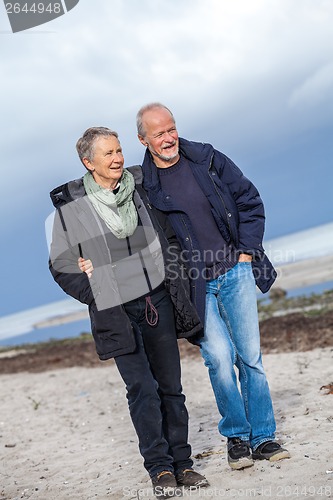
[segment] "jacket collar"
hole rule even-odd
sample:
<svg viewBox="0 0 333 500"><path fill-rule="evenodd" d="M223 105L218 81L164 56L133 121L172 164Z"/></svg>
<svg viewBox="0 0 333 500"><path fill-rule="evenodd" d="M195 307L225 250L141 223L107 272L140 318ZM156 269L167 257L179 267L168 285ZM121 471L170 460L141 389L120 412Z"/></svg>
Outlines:
<svg viewBox="0 0 333 500"><path fill-rule="evenodd" d="M202 166L206 165L209 166L211 157L214 150L211 144L191 141L181 138L180 137L179 142L179 150L182 155L193 163L202 165Z"/></svg>
<svg viewBox="0 0 333 500"><path fill-rule="evenodd" d="M75 180L69 181L69 182L59 186L50 192L50 196L53 204L55 208L59 208L68 203L83 197L86 195L83 183L83 177Z"/></svg>

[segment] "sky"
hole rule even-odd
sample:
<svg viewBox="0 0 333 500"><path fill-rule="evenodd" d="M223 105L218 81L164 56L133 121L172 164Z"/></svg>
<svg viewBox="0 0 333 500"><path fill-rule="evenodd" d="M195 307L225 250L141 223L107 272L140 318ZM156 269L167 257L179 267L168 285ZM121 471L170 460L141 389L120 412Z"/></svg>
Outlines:
<svg viewBox="0 0 333 500"><path fill-rule="evenodd" d="M54 187L86 173L76 154L75 143L87 127L105 126L118 131L127 165L140 163L145 150L136 137L135 118L137 110L147 102L160 101L173 110L180 136L191 140L208 142L231 158L256 185L265 203L266 215L266 238L271 239L332 221L333 93L333 2L329 0L178 0L80 0L77 6L56 20L29 30L12 34L4 5L0 4L0 105L1 197L1 294L0 317L67 298L49 274L44 222L52 210L49 193Z"/></svg>

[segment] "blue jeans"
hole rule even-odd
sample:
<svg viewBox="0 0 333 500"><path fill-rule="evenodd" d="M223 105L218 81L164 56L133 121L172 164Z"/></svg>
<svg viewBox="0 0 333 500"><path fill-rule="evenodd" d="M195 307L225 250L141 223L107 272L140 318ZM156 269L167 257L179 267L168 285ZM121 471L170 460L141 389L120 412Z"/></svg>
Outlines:
<svg viewBox="0 0 333 500"><path fill-rule="evenodd" d="M262 363L257 305L256 287L250 262L240 262L230 270L216 279L207 282L206 289L206 303L205 334L200 345L201 353L208 368L211 382L219 411L222 417L218 426L220 433L228 438L237 437L250 442L251 447L255 449L263 442L274 439L275 423L273 408L269 389ZM238 369L236 374L234 366Z"/></svg>

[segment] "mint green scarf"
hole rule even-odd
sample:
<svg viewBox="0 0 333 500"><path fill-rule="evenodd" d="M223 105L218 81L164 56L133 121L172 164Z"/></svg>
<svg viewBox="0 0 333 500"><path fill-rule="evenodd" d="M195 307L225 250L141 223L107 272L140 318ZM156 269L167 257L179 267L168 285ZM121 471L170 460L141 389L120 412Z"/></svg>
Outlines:
<svg viewBox="0 0 333 500"><path fill-rule="evenodd" d="M133 200L133 194L135 187L134 178L131 173L124 169L120 182L120 188L116 195L111 191L102 187L95 182L92 174L88 172L84 175L83 180L84 186L89 199L97 212L111 231L117 238L122 239L133 234L138 224L138 215Z"/></svg>

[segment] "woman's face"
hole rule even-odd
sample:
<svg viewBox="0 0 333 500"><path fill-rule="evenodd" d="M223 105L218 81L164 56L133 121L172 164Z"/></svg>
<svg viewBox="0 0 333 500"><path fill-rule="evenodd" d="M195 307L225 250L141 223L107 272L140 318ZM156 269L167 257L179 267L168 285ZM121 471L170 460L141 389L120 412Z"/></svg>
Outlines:
<svg viewBox="0 0 333 500"><path fill-rule="evenodd" d="M124 159L121 146L119 140L114 136L101 136L95 140L93 148L93 157L91 161L86 158L83 159L85 166L91 171L95 181L97 183L104 188L110 189L114 189L122 175L124 164Z"/></svg>

